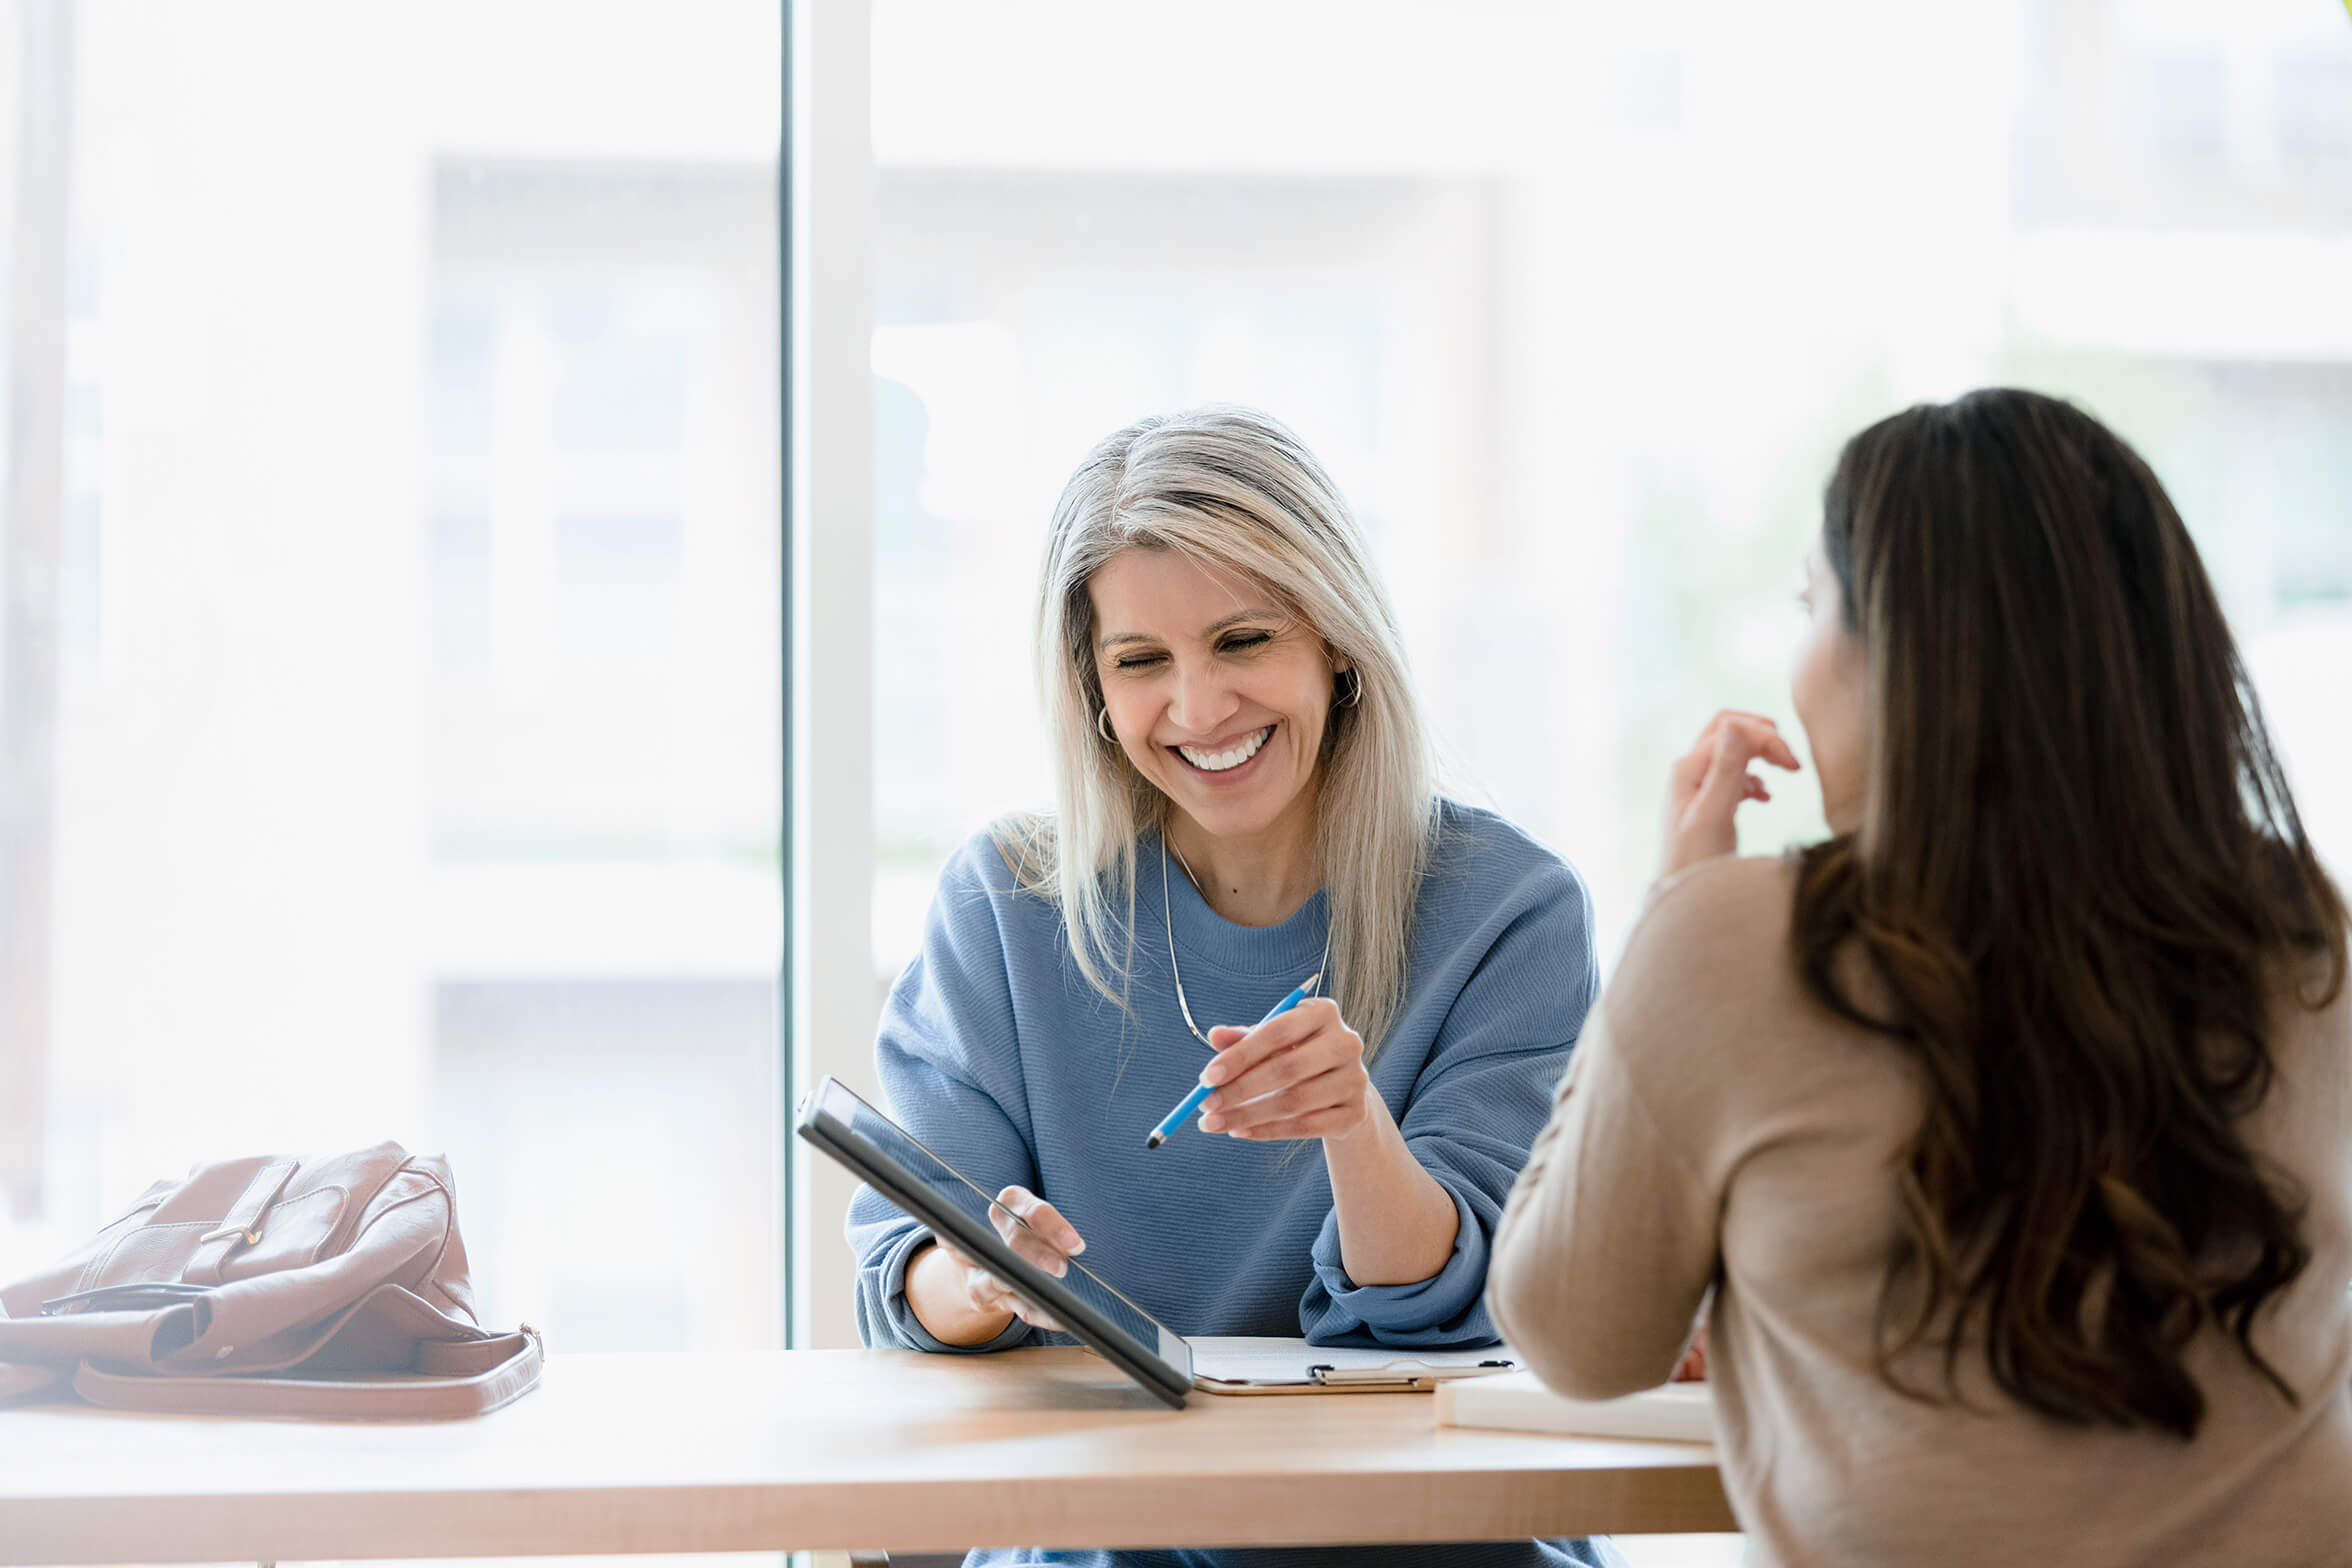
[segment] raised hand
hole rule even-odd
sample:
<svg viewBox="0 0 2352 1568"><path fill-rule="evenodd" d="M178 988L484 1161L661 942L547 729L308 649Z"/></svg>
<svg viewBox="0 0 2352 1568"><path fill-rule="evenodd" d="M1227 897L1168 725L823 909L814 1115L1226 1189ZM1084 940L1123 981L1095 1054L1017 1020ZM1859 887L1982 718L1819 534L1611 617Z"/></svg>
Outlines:
<svg viewBox="0 0 2352 1568"><path fill-rule="evenodd" d="M1671 771L1664 852L1660 875L1669 875L1710 858L1737 853L1737 836L1734 817L1742 802L1772 798L1763 780L1747 770L1758 759L1789 771L1798 771L1801 764L1771 718L1739 710L1719 710Z"/></svg>

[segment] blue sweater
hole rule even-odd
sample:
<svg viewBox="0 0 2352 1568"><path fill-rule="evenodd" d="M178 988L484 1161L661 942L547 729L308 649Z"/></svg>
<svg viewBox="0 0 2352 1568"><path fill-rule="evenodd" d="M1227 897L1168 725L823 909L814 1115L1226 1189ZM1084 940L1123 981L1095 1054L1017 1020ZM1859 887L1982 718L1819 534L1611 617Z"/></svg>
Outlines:
<svg viewBox="0 0 2352 1568"><path fill-rule="evenodd" d="M1588 894L1573 868L1493 813L1449 802L1417 904L1407 992L1369 1071L1417 1159L1455 1197L1460 1223L1450 1261L1418 1284L1361 1286L1345 1274L1325 1162L1314 1145L1259 1144L1185 1129L1151 1152L1144 1135L1192 1088L1211 1053L1185 1027L1170 974L1157 835L1139 845L1129 1017L1076 974L1056 908L1018 885L989 833L974 836L944 869L921 951L893 988L880 1029L876 1063L893 1117L984 1189L1018 1182L1055 1204L1088 1242L1087 1265L1177 1332L1188 1335L1297 1335L1328 1345L1475 1346L1497 1338L1482 1301L1492 1232L1598 988ZM1186 995L1199 1026L1252 1023L1323 961L1328 922L1322 893L1277 927L1251 929L1220 918L1173 866L1166 894ZM866 1343L949 1351L916 1320L904 1297L904 1270L929 1233L868 1188L850 1206L847 1235L859 1261L858 1317ZM1399 1562L1505 1565L1610 1560L1583 1543L1409 1549ZM1211 1554L988 1554L987 1562L1303 1563L1313 1554L1222 1551ZM1016 1322L981 1350L1071 1341ZM1380 1555L1357 1547L1331 1560L1373 1563Z"/></svg>

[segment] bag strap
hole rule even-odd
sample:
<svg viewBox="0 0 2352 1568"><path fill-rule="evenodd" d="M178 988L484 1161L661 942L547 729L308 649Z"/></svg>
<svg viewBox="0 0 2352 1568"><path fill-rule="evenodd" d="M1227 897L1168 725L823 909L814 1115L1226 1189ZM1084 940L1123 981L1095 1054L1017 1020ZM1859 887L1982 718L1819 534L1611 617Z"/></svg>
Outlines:
<svg viewBox="0 0 2352 1568"><path fill-rule="evenodd" d="M139 1311L180 1305L203 1299L209 1295L210 1287L179 1282L149 1281L130 1281L47 1299L40 1303L39 1316L50 1317L96 1311Z"/></svg>
<svg viewBox="0 0 2352 1568"><path fill-rule="evenodd" d="M217 1227L200 1238L199 1246L182 1271L182 1280L200 1286L213 1286L222 1283L222 1269L234 1251L260 1242L264 1215L297 1170L299 1161L291 1159L272 1160L260 1169Z"/></svg>
<svg viewBox="0 0 2352 1568"><path fill-rule="evenodd" d="M322 1419L454 1419L481 1415L505 1405L538 1386L545 1358L538 1332L525 1324L518 1332L469 1341L429 1341L419 1344L414 1372L345 1378L251 1375L202 1377L117 1374L85 1361L74 1375L73 1390L89 1404L106 1408L172 1414L266 1415Z"/></svg>

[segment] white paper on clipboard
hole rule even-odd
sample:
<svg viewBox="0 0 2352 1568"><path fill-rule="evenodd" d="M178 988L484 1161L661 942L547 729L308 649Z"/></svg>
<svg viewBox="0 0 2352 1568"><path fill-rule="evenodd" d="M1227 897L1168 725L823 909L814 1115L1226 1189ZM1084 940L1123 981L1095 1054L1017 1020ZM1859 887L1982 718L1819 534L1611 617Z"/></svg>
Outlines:
<svg viewBox="0 0 2352 1568"><path fill-rule="evenodd" d="M1507 1346L1417 1350L1389 1347L1314 1347L1301 1338L1229 1336L1189 1337L1196 1388L1220 1393L1329 1390L1382 1391L1432 1388L1439 1382L1516 1370L1517 1360Z"/></svg>

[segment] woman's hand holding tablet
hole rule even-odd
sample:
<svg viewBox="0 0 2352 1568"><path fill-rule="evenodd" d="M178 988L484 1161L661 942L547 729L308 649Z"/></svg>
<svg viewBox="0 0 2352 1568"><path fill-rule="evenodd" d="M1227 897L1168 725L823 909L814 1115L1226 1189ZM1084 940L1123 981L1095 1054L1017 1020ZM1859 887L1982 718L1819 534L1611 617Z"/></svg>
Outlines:
<svg viewBox="0 0 2352 1568"><path fill-rule="evenodd" d="M1065 1331L1063 1325L1041 1306L1021 1296L988 1270L944 1240L937 1240L908 1266L907 1301L929 1331L946 1343L983 1343L1002 1332L1014 1316L1044 1331ZM1067 1276L1068 1259L1085 1251L1084 1239L1052 1205L1020 1185L1007 1185L997 1195L988 1214L999 1235L1019 1255L1058 1279Z"/></svg>
<svg viewBox="0 0 2352 1568"><path fill-rule="evenodd" d="M1181 1407L1193 1383L1191 1348L1183 1340L1072 1256L1085 1245L1067 1219L1023 1186L1004 1186L991 1195L841 1084L827 1077L808 1093L796 1118L796 1131L923 1225L929 1233L905 1262L900 1288L911 1298L918 1288L930 1294L913 1327L937 1348L985 1346L1007 1334L1016 1319L1043 1329L1069 1334L1115 1363L1167 1404Z"/></svg>

